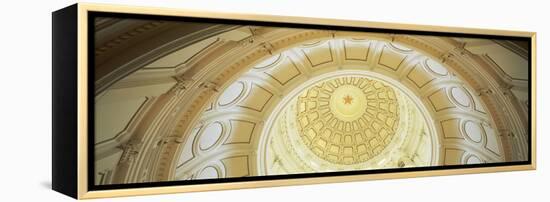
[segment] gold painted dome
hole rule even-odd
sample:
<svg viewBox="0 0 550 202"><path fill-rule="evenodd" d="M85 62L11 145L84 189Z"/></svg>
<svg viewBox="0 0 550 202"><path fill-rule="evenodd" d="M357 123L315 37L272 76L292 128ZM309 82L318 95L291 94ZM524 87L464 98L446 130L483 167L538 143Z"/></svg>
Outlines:
<svg viewBox="0 0 550 202"><path fill-rule="evenodd" d="M304 91L297 99L297 118L299 134L303 143L317 156L332 163L349 165L364 162L380 154L392 140L397 129L399 117L398 102L394 90L380 81L359 77L343 77L322 82Z"/></svg>

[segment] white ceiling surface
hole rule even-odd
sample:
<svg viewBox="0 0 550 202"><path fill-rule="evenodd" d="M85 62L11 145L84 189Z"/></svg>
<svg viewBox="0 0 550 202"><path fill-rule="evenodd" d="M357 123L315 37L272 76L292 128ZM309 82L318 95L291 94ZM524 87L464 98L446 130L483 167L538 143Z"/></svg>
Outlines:
<svg viewBox="0 0 550 202"><path fill-rule="evenodd" d="M71 199L50 190L51 182L51 12L75 2L66 0L50 1L15 1L5 4L0 19L3 26L0 42L4 56L0 89L3 94L0 104L2 126L0 132L3 136L0 147L0 154L3 161L0 170L2 201L72 201ZM423 1L378 1L342 0L310 3L305 1L283 0L258 1L250 0L217 1L213 0L160 0L156 1L140 0L113 1L104 0L95 2L198 9L205 10L350 19L407 23L538 31L538 89L550 87L549 73L547 57L550 48L550 28L544 20L550 17L544 1L527 0L521 1L490 1L464 0L443 4L438 0ZM121 198L96 200L105 201L257 201L259 197L264 201L340 201L360 199L367 196L371 200L388 199L392 201L418 200L429 201L482 201L526 201L547 198L547 183L550 178L550 162L548 158L550 138L539 132L538 141L538 171L530 171L392 180L269 188ZM538 105L538 120L550 119L550 108L546 105ZM549 91L538 91L538 104L549 100ZM542 132L543 124L540 120L538 131Z"/></svg>

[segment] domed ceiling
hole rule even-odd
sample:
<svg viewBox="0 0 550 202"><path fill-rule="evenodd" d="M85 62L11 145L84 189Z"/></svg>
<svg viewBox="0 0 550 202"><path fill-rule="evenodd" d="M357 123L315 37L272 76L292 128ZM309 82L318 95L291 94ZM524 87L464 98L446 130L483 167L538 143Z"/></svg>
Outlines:
<svg viewBox="0 0 550 202"><path fill-rule="evenodd" d="M266 166L268 174L274 174L335 171L397 167L407 165L421 166L428 162L417 161L404 163L403 157L412 157L416 155L422 155L421 159L430 159L431 145L428 136L427 119L421 112L418 103L393 83L388 82L378 75L373 75L365 71L358 71L338 75L329 73L316 78L312 78L313 82L303 84L283 99L281 113L274 115L273 126L268 135L269 139ZM416 152L420 144L427 152ZM421 144L414 142L423 139Z"/></svg>
<svg viewBox="0 0 550 202"><path fill-rule="evenodd" d="M392 140L397 129L399 114L397 99L393 89L379 81L356 77L343 77L322 82L304 91L297 100L297 119L299 133L302 141L315 155L329 162L337 164L352 164L364 162L381 153Z"/></svg>
<svg viewBox="0 0 550 202"><path fill-rule="evenodd" d="M105 51L103 43L97 45L99 53L96 63L96 119L104 121L95 125L96 177L98 184L220 178L393 168L486 163L528 159L527 110L529 106L525 71L510 72L527 63L512 51L502 55L502 44L485 40L429 36L325 30L226 25L183 26L179 23L134 22L122 21L113 24L128 24L128 30L114 30L120 26L102 29L98 36L114 35L104 40L108 44L136 27L164 27L125 41ZM140 41L140 45L127 52L125 48L130 41Z"/></svg>

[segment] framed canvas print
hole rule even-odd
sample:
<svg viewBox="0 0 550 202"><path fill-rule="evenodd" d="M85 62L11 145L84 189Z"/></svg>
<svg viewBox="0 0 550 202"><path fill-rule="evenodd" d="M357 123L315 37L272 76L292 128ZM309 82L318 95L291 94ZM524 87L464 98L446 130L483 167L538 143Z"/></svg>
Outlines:
<svg viewBox="0 0 550 202"><path fill-rule="evenodd" d="M535 33L531 32L446 27L229 13L216 13L157 8L88 4L76 4L53 13L53 189L77 199L320 183L522 170L535 170Z"/></svg>

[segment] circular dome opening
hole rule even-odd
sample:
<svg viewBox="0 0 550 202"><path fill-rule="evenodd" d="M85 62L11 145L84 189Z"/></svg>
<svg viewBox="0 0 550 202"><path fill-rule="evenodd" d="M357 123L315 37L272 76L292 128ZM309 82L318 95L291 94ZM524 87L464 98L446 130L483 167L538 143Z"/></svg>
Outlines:
<svg viewBox="0 0 550 202"><path fill-rule="evenodd" d="M269 126L267 151L265 168L267 174L276 174L310 172L321 172L347 170L356 170L412 166L429 166L433 148L431 134L427 121L426 109L421 109L422 104L412 98L393 82L389 82L386 77L371 72L361 71L344 72L336 74L328 74L313 78L287 95L280 104L280 112L273 115L272 122L267 121ZM422 152L418 152L418 147L423 147ZM418 159L429 159L425 162ZM415 162L415 156L420 156Z"/></svg>
<svg viewBox="0 0 550 202"><path fill-rule="evenodd" d="M392 140L398 125L398 103L394 90L380 81L359 77L342 77L321 82L304 91L296 100L298 133L303 143L317 156L327 161L338 164L352 164L364 162L381 153Z"/></svg>

